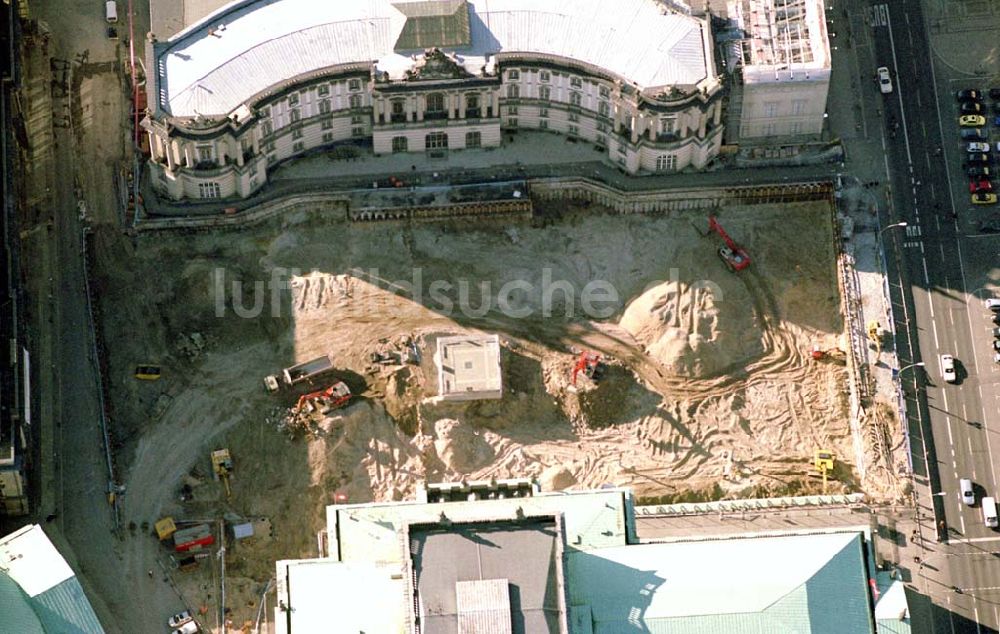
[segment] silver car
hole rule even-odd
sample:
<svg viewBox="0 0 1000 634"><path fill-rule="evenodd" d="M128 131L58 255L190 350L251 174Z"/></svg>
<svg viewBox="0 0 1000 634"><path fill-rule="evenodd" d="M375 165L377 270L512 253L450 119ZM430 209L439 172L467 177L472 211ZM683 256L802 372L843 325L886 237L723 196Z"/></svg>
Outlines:
<svg viewBox="0 0 1000 634"><path fill-rule="evenodd" d="M975 502L975 495L972 484L970 479L960 479L960 491L963 502L969 506L974 506Z"/></svg>

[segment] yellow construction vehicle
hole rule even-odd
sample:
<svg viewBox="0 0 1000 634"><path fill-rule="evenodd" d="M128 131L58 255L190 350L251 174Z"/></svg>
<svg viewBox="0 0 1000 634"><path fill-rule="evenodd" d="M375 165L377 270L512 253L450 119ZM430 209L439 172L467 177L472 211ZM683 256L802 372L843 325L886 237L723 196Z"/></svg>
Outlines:
<svg viewBox="0 0 1000 634"><path fill-rule="evenodd" d="M814 453L814 467L821 473L823 480L823 493L826 494L827 490L827 486L828 474L833 471L835 464L835 458L831 450L817 449Z"/></svg>
<svg viewBox="0 0 1000 634"><path fill-rule="evenodd" d="M231 491L229 478L233 470L233 465L229 450L225 448L212 451L211 458L213 470L215 478L221 480L225 488L227 498L231 496Z"/></svg>
<svg viewBox="0 0 1000 634"><path fill-rule="evenodd" d="M867 335L869 340L873 343L876 352L876 356L880 355L882 348L882 329L880 323L877 321L870 321L867 325Z"/></svg>
<svg viewBox="0 0 1000 634"><path fill-rule="evenodd" d="M153 525L158 537L162 541L168 539L176 532L176 526L172 517L166 517L161 519Z"/></svg>

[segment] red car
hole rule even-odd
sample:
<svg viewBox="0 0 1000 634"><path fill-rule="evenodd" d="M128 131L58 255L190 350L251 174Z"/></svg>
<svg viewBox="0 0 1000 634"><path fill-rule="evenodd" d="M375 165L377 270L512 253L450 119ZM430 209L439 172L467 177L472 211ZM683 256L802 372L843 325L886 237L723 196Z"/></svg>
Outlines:
<svg viewBox="0 0 1000 634"><path fill-rule="evenodd" d="M969 193L988 192L993 191L993 186L989 178L979 177L970 180L969 185Z"/></svg>

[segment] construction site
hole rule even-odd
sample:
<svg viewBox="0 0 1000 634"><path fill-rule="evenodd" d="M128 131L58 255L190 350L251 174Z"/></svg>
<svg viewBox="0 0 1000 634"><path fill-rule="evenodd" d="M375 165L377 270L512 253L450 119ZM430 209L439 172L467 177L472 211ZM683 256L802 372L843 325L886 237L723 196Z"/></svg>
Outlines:
<svg viewBox="0 0 1000 634"><path fill-rule="evenodd" d="M356 222L303 209L235 231L139 231L129 243L112 231L94 233L94 293L101 300L115 451L128 491L120 502L122 521L139 539L125 541L123 560L135 579L159 566L186 602L208 614L224 612L234 628L255 621L275 559L317 555L326 504L410 499L421 482L535 478L544 490L629 486L645 504L815 493L867 492L873 499L894 500L903 494L887 447L899 433L889 407L874 407L852 417L852 385L857 375L845 321L836 217L830 200L740 205L657 214L618 215L597 205L566 200L537 200L530 216L414 222ZM876 328L866 343L877 359L882 335ZM221 570L217 562L220 542L227 545ZM224 573L225 598L216 592Z"/></svg>

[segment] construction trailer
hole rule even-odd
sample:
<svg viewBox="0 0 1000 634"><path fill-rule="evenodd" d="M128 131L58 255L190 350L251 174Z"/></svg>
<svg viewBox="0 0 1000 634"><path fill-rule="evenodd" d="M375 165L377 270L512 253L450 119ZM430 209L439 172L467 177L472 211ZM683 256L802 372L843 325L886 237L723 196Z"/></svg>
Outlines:
<svg viewBox="0 0 1000 634"><path fill-rule="evenodd" d="M191 527L178 530L173 534L175 551L180 552L187 552L200 550L204 547L214 544L215 539L208 524L198 524Z"/></svg>

